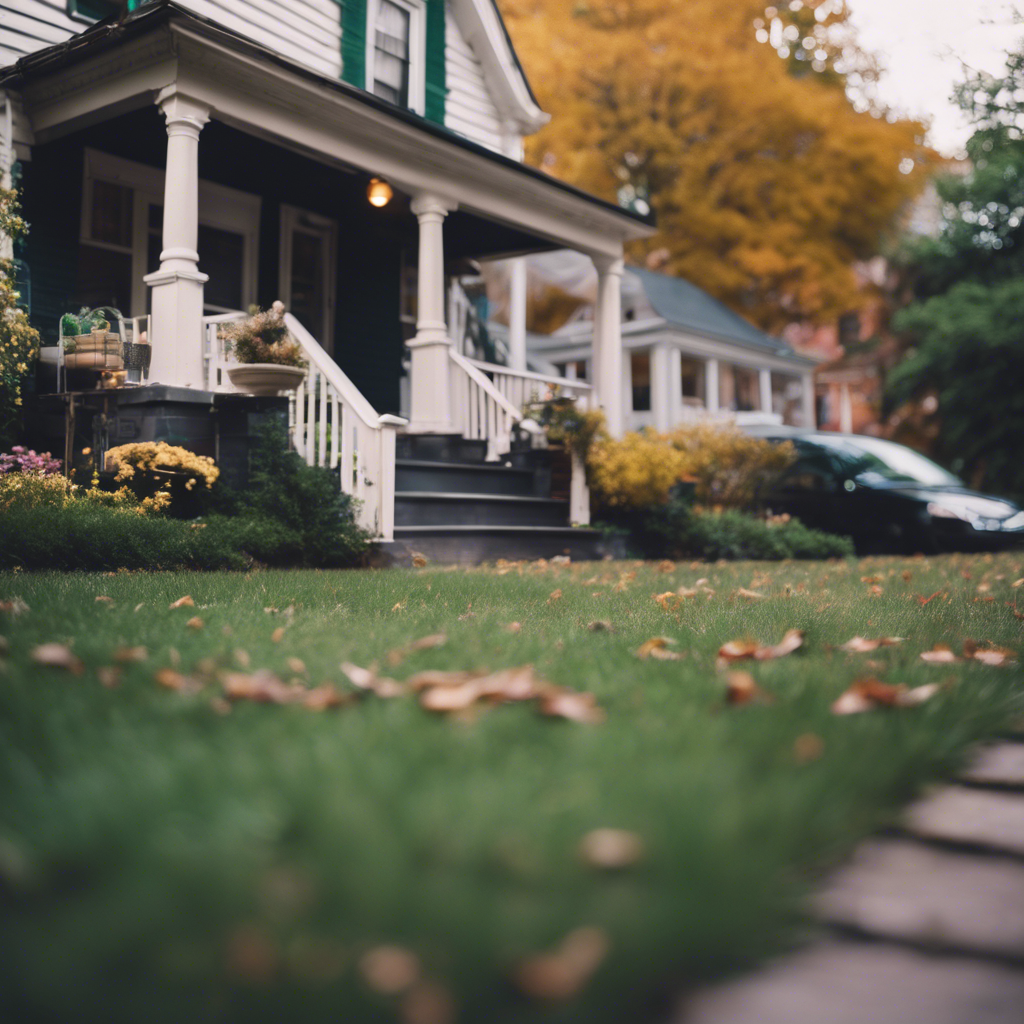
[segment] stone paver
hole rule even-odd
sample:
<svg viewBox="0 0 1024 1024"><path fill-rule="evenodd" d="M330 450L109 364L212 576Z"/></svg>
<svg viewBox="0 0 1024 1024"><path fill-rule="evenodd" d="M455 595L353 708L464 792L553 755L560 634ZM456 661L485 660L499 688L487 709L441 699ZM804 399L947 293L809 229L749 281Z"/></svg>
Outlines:
<svg viewBox="0 0 1024 1024"><path fill-rule="evenodd" d="M1024 786L1024 743L1002 743L983 750L961 777L971 782L1007 785Z"/></svg>
<svg viewBox="0 0 1024 1024"><path fill-rule="evenodd" d="M815 900L815 907L826 920L857 927L880 936L955 949L1024 957L1024 865L992 858L950 853L907 840L873 840L862 843L847 866L840 870Z"/></svg>
<svg viewBox="0 0 1024 1024"><path fill-rule="evenodd" d="M912 806L907 813L905 820L908 828L915 834L925 837L971 842L1024 855L1024 794L982 791L968 788L951 787L944 789Z"/></svg>
<svg viewBox="0 0 1024 1024"><path fill-rule="evenodd" d="M825 942L780 961L740 981L704 991L682 1005L672 1024L1017 1024L1024 1016L1024 973L1001 966L957 957L932 957L909 950L868 943Z"/></svg>

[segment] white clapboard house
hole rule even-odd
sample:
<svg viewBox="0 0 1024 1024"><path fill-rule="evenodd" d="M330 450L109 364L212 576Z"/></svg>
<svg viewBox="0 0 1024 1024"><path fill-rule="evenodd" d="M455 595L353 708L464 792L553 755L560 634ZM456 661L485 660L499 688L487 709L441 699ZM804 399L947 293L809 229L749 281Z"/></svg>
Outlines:
<svg viewBox="0 0 1024 1024"><path fill-rule="evenodd" d="M505 368L464 356L460 338L468 315L456 279L470 263L568 247L592 260L598 280L594 343L604 370L592 383L561 381L561 392L605 407L612 431L622 430L620 291L624 242L652 233L650 222L524 165L522 139L548 120L534 98L493 0L0 0L0 129L4 134L4 172L16 161L31 232L24 251L27 302L46 345L56 345L60 314L82 306L110 305L144 321L153 349L148 388L163 386L165 399L212 404L231 390L217 324L256 303L285 302L292 332L305 350L311 371L289 406L291 436L301 455L339 471L341 486L362 501L362 519L379 537L466 558L561 550L586 536L568 526L587 517L577 472L571 516L567 492L552 496L536 469L507 457L525 396L545 393L554 381L528 371L521 338Z"/></svg>

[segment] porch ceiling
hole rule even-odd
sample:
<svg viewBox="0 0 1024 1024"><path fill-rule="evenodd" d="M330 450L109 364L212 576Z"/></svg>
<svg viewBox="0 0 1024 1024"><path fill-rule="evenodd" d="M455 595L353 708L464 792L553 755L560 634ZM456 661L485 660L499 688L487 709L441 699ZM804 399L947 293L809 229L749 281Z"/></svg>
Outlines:
<svg viewBox="0 0 1024 1024"><path fill-rule="evenodd" d="M0 86L21 89L36 137L42 142L151 103L159 90L173 87L211 106L213 118L331 165L343 165L384 177L406 194L433 193L460 206L450 219L448 235L461 255L493 255L564 246L594 255L618 256L625 241L653 234L652 223L460 137L413 114L376 100L371 94L307 69L165 0L143 6L121 26L99 25L67 43L32 55L0 75ZM473 245L480 219L504 225L501 239L489 228L492 252Z"/></svg>

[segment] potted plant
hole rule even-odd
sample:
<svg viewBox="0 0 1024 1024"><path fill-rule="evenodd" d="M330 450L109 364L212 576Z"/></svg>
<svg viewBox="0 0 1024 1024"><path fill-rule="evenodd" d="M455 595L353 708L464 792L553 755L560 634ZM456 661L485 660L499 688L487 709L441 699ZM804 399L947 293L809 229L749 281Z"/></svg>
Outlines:
<svg viewBox="0 0 1024 1024"><path fill-rule="evenodd" d="M225 342L226 351L232 354L237 362L227 370L231 383L240 390L256 395L275 395L282 391L293 391L306 375L307 363L297 342L292 338L284 321L284 305L276 301L268 311L255 306L250 308L250 314L245 320L226 323L221 331L221 337Z"/></svg>
<svg viewBox="0 0 1024 1024"><path fill-rule="evenodd" d="M120 313L114 309L107 310L103 309L89 310L83 307L77 315L68 313L61 317L60 326L61 340L65 365L68 369L119 370L123 367L120 333L111 330L111 322L106 313L114 314L120 320Z"/></svg>

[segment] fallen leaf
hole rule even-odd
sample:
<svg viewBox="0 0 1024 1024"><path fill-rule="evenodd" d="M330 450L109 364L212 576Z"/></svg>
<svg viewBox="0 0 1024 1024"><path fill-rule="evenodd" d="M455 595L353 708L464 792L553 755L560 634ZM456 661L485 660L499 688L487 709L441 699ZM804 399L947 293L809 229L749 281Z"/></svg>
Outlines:
<svg viewBox="0 0 1024 1024"><path fill-rule="evenodd" d="M400 696L406 693L406 685L388 677L379 677L374 670L366 669L348 662L344 662L340 665L341 670L353 685L362 690L372 692L379 697L388 699Z"/></svg>
<svg viewBox="0 0 1024 1024"><path fill-rule="evenodd" d="M419 697L421 706L428 710L440 712L449 712L465 710L478 701L481 696L480 683L479 679L471 679L458 685L442 685L425 688Z"/></svg>
<svg viewBox="0 0 1024 1024"><path fill-rule="evenodd" d="M547 604L552 604L560 600L563 595L563 591L561 589L557 589L552 591L547 601Z"/></svg>
<svg viewBox="0 0 1024 1024"><path fill-rule="evenodd" d="M723 644L718 653L719 662L727 664L736 661L749 659L760 660L771 660L788 655L802 646L804 634L802 630L790 629L784 635L781 641L773 646L762 646L753 641L731 641Z"/></svg>
<svg viewBox="0 0 1024 1024"><path fill-rule="evenodd" d="M806 764L819 759L823 756L825 747L824 742L819 736L813 733L805 733L797 737L794 741L792 750L794 759L799 764Z"/></svg>
<svg viewBox="0 0 1024 1024"><path fill-rule="evenodd" d="M301 704L310 710L321 711L332 707L341 706L347 703L352 699L351 695L341 694L333 684L325 683L319 686L304 691L300 699Z"/></svg>
<svg viewBox="0 0 1024 1024"><path fill-rule="evenodd" d="M139 602L135 607L133 611L136 613L140 611L145 605L145 602Z"/></svg>
<svg viewBox="0 0 1024 1024"><path fill-rule="evenodd" d="M956 662L960 660L953 652L949 646L945 644L936 644L932 650L920 653L920 659L931 664L947 664Z"/></svg>
<svg viewBox="0 0 1024 1024"><path fill-rule="evenodd" d="M872 585L869 589L870 594L874 597L878 597L882 595L884 591L882 587L877 585Z"/></svg>
<svg viewBox="0 0 1024 1024"><path fill-rule="evenodd" d="M112 655L113 660L120 663L132 663L145 661L148 656L148 651L146 647L141 645L130 647L120 647L115 650Z"/></svg>
<svg viewBox="0 0 1024 1024"><path fill-rule="evenodd" d="M273 643L280 643L285 634L285 627L279 626L272 631L270 638Z"/></svg>
<svg viewBox="0 0 1024 1024"><path fill-rule="evenodd" d="M674 592L665 592L661 594L652 595L653 600L665 611L671 611L678 607L682 602L682 598Z"/></svg>
<svg viewBox="0 0 1024 1024"><path fill-rule="evenodd" d="M1013 582L1011 585L1012 588L1019 588L1024 585L1024 577Z"/></svg>
<svg viewBox="0 0 1024 1024"><path fill-rule="evenodd" d="M930 684L910 689L903 685L888 684L874 678L870 678L857 681L832 704L833 713L841 715L863 713L879 707L910 707L919 705L932 698L940 689L939 684Z"/></svg>
<svg viewBox="0 0 1024 1024"><path fill-rule="evenodd" d="M382 945L369 950L359 959L358 968L366 984L373 990L382 994L396 994L410 988L418 979L420 974L420 963L415 953L398 946Z"/></svg>
<svg viewBox="0 0 1024 1024"><path fill-rule="evenodd" d="M161 668L154 675L155 681L162 686L177 692L190 693L198 691L202 684L193 678L183 674L172 668Z"/></svg>
<svg viewBox="0 0 1024 1024"><path fill-rule="evenodd" d="M621 869L635 864L643 857L644 845L640 836L634 832L615 828L599 828L586 833L579 845L579 853L582 860L590 866L611 870Z"/></svg>
<svg viewBox="0 0 1024 1024"><path fill-rule="evenodd" d="M635 652L635 656L641 660L652 658L659 660L681 660L685 655L680 652L674 652L667 649L668 645L674 645L678 641L667 637L653 637L644 642Z"/></svg>
<svg viewBox="0 0 1024 1024"><path fill-rule="evenodd" d="M306 672L306 666L304 661L297 657L291 656L286 659L286 664L291 672L298 675L304 675Z"/></svg>
<svg viewBox="0 0 1024 1024"><path fill-rule="evenodd" d="M909 570L904 570L901 574L903 581L909 583L912 579L912 572Z"/></svg>
<svg viewBox="0 0 1024 1024"><path fill-rule="evenodd" d="M403 600L395 603L391 610L392 612L401 611L406 607L407 601Z"/></svg>
<svg viewBox="0 0 1024 1024"><path fill-rule="evenodd" d="M659 562L656 568L658 572L666 574L673 573L676 569L676 564L669 560L664 560Z"/></svg>
<svg viewBox="0 0 1024 1024"><path fill-rule="evenodd" d="M991 645L982 647L972 640L965 640L963 652L965 658L972 659L993 667L999 667L1016 663L1017 653L1012 650Z"/></svg>
<svg viewBox="0 0 1024 1024"><path fill-rule="evenodd" d="M918 686L908 690L901 695L898 701L899 706L915 706L924 702L930 699L938 693L941 688L941 684L935 683Z"/></svg>
<svg viewBox="0 0 1024 1024"><path fill-rule="evenodd" d="M404 646L390 651L386 656L387 663L393 667L399 665L409 655L417 651L431 649L441 646L447 642L447 636L443 632L423 637Z"/></svg>
<svg viewBox="0 0 1024 1024"><path fill-rule="evenodd" d="M882 582L882 577L877 575L873 576L861 576L861 582L869 584L877 584Z"/></svg>
<svg viewBox="0 0 1024 1024"><path fill-rule="evenodd" d="M121 675L123 670L118 666L101 666L96 669L96 675L102 686L106 688L114 688L118 686L120 681Z"/></svg>
<svg viewBox="0 0 1024 1024"><path fill-rule="evenodd" d="M937 591L926 597L921 596L923 595L915 595L916 599L923 608L925 606L937 597L948 595L946 591Z"/></svg>
<svg viewBox="0 0 1024 1024"><path fill-rule="evenodd" d="M739 705L749 703L756 700L767 702L772 700L771 696L760 688L750 673L743 671L732 671L726 675L726 700L728 704Z"/></svg>
<svg viewBox="0 0 1024 1024"><path fill-rule="evenodd" d="M103 603L108 605L112 605L115 603L113 598L105 595L99 595L95 597L95 603Z"/></svg>
<svg viewBox="0 0 1024 1024"><path fill-rule="evenodd" d="M429 560L421 553L417 552L413 552L412 555L411 563L413 567L420 568L427 566Z"/></svg>
<svg viewBox="0 0 1024 1024"><path fill-rule="evenodd" d="M840 649L849 653L862 653L875 651L880 647L893 646L902 642L904 638L898 637L886 637L875 639L869 639L856 635L848 641L840 646Z"/></svg>
<svg viewBox="0 0 1024 1024"><path fill-rule="evenodd" d="M514 982L526 995L539 999L554 1001L569 999L582 989L607 955L610 946L606 931L596 927L581 927L570 932L554 950L527 958L520 963L514 973Z"/></svg>
<svg viewBox="0 0 1024 1024"><path fill-rule="evenodd" d="M302 700L307 692L303 687L285 683L272 672L266 669L261 669L251 674L233 671L225 671L220 674L220 679L225 695L232 700L249 700L260 703L286 704Z"/></svg>
<svg viewBox="0 0 1024 1024"><path fill-rule="evenodd" d="M589 724L597 724L603 722L606 717L605 713L596 703L596 699L593 694L552 687L540 695L539 711L547 716L564 718L568 720Z"/></svg>
<svg viewBox="0 0 1024 1024"><path fill-rule="evenodd" d="M0 612L6 613L15 618L27 613L30 609L21 597L16 596L10 599L0 600Z"/></svg>
<svg viewBox="0 0 1024 1024"><path fill-rule="evenodd" d="M194 607L195 602L190 595L186 595L169 604L169 609L176 609L182 607Z"/></svg>
<svg viewBox="0 0 1024 1024"><path fill-rule="evenodd" d="M540 696L550 688L550 684L537 677L531 664L498 671L482 677L478 682L481 697L495 702L508 701L526 701Z"/></svg>
<svg viewBox="0 0 1024 1024"><path fill-rule="evenodd" d="M468 603L466 612L458 616L458 621L468 621L476 618L475 614L472 610L472 602Z"/></svg>
<svg viewBox="0 0 1024 1024"><path fill-rule="evenodd" d="M745 588L739 588L736 592L737 597L753 600L761 599L765 597L765 594Z"/></svg>
<svg viewBox="0 0 1024 1024"><path fill-rule="evenodd" d="M589 622L586 628L592 632L613 632L615 631L610 621L604 620L596 620Z"/></svg>
<svg viewBox="0 0 1024 1024"><path fill-rule="evenodd" d="M186 627L191 629L200 630L204 628L204 621L199 616L195 616L186 622Z"/></svg>
<svg viewBox="0 0 1024 1024"><path fill-rule="evenodd" d="M511 622L505 627L508 632L515 634L519 634L522 629L522 625L518 622Z"/></svg>
<svg viewBox="0 0 1024 1024"><path fill-rule="evenodd" d="M81 660L75 656L69 647L63 644L52 642L36 646L30 653L31 659L37 664L48 667L64 669L75 675L81 675L84 670L84 666Z"/></svg>
<svg viewBox="0 0 1024 1024"><path fill-rule="evenodd" d="M427 670L412 675L408 681L408 686L415 691L436 687L460 686L468 681L479 679L486 675L486 672L474 671ZM361 673L368 670L360 670ZM354 685L358 685L353 679Z"/></svg>

